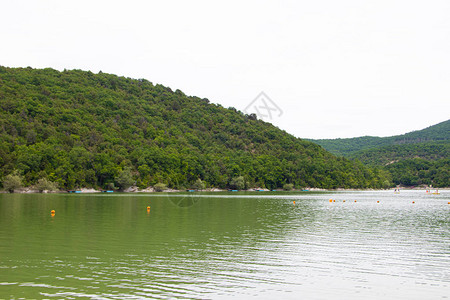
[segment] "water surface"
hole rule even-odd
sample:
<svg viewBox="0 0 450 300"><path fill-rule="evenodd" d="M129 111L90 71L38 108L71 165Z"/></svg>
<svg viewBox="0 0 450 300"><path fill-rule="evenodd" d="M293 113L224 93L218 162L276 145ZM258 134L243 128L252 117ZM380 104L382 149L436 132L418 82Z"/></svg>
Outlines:
<svg viewBox="0 0 450 300"><path fill-rule="evenodd" d="M423 191L403 191L399 194L384 192L296 193L130 194L0 194L0 298L13 299L25 298L70 299L165 299L170 298L193 299L261 298L306 299L447 299L450 294L450 192L445 191L438 195L428 195Z"/></svg>

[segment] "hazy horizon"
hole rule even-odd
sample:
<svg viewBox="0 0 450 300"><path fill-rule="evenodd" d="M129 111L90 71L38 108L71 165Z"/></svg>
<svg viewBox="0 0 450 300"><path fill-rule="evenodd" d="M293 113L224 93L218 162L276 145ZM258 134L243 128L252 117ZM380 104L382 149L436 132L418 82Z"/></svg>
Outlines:
<svg viewBox="0 0 450 300"><path fill-rule="evenodd" d="M266 121L300 138L321 139L372 136L387 137L423 129L449 119L450 103L450 18L450 2L442 0L430 1L426 3L415 1L380 1L369 3L354 0L305 2L301 1L245 1L212 2L196 0L190 3L175 0L162 2L130 0L126 4L116 1L25 1L7 1L3 6L3 16L0 22L0 32L4 46L0 48L1 65L9 67L21 67L89 70L95 73L100 71L137 79L142 78L200 98L249 113L257 113ZM262 100L257 98L263 92L266 97Z"/></svg>

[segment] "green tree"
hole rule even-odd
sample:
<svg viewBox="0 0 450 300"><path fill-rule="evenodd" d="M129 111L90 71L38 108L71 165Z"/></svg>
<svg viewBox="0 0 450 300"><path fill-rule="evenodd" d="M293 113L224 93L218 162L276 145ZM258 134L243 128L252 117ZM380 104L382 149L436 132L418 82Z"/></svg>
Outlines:
<svg viewBox="0 0 450 300"><path fill-rule="evenodd" d="M19 175L17 171L13 173L6 176L5 177L3 180L3 185L4 189L12 193L23 186L22 181L22 176Z"/></svg>
<svg viewBox="0 0 450 300"><path fill-rule="evenodd" d="M49 191L53 191L57 190L57 183L50 181L46 178L40 178L35 186L39 191L39 192L43 192L45 190Z"/></svg>
<svg viewBox="0 0 450 300"><path fill-rule="evenodd" d="M239 190L243 190L245 187L245 180L243 176L233 177L230 183L230 187Z"/></svg>
<svg viewBox="0 0 450 300"><path fill-rule="evenodd" d="M294 185L290 183L286 183L288 184L284 184L283 187L284 190L289 191L293 189L294 187Z"/></svg>
<svg viewBox="0 0 450 300"><path fill-rule="evenodd" d="M163 183L158 183L154 185L154 190L157 192L161 192L167 189L167 185Z"/></svg>
<svg viewBox="0 0 450 300"><path fill-rule="evenodd" d="M192 186L193 189L198 190L204 190L206 186L204 182L200 179L200 178L195 181L195 182Z"/></svg>
<svg viewBox="0 0 450 300"><path fill-rule="evenodd" d="M105 186L107 190L115 190L116 188L113 182L110 182L105 185Z"/></svg>
<svg viewBox="0 0 450 300"><path fill-rule="evenodd" d="M121 171L117 177L115 178L115 182L117 186L118 186L120 190L125 190L130 187L134 184L134 180L132 176L131 169L129 168L125 168L125 169Z"/></svg>

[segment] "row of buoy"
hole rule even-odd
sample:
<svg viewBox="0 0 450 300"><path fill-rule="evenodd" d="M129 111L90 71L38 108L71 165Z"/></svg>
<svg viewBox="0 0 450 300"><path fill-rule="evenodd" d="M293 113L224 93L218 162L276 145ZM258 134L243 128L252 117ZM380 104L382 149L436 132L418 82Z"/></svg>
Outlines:
<svg viewBox="0 0 450 300"><path fill-rule="evenodd" d="M54 217L56 212L54 211L56 210L51 210L50 214L51 214L52 217ZM149 206L147 206L147 213L149 213L151 209L151 207ZM294 203L295 205L295 200Z"/></svg>
<svg viewBox="0 0 450 300"><path fill-rule="evenodd" d="M56 210L51 210L51 212L50 212L52 217L54 217L56 212L54 211ZM149 207L148 205L146 209L147 211L147 213L149 213L151 209L150 205ZM336 202L336 200L330 199L329 200L330 204L332 202ZM293 201L293 205L297 204L295 203L297 202ZM378 201L377 199L377 203L380 203L379 199ZM413 205L415 202L416 201L412 201ZM346 200L343 200L343 202L346 202ZM357 200L354 200L354 202L357 202ZM450 202L447 203L450 205Z"/></svg>
<svg viewBox="0 0 450 300"><path fill-rule="evenodd" d="M329 199L329 201L330 203L335 202L337 201L333 199ZM415 201L412 201L412 204L415 204ZM380 203L379 199L378 201L377 199L377 203ZM346 200L343 200L343 202L346 202ZM357 200L354 200L354 202L357 202ZM450 205L450 202L447 203ZM295 205L295 200L294 203Z"/></svg>
<svg viewBox="0 0 450 300"><path fill-rule="evenodd" d="M329 201L330 203L335 202L337 201L333 199L329 199ZM343 200L344 204L346 201L347 200ZM357 202L357 200L354 200L354 202Z"/></svg>

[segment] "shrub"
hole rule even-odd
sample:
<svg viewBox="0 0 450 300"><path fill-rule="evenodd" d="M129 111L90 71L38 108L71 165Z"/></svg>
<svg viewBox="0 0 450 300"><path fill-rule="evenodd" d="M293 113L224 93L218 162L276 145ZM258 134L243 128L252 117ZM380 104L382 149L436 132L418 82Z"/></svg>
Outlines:
<svg viewBox="0 0 450 300"><path fill-rule="evenodd" d="M121 190L125 190L134 184L134 181L132 177L131 169L127 168L125 168L115 179L115 181L117 185Z"/></svg>
<svg viewBox="0 0 450 300"><path fill-rule="evenodd" d="M156 192L161 192L167 189L167 185L163 183L158 183L153 186L155 187L153 187Z"/></svg>
<svg viewBox="0 0 450 300"><path fill-rule="evenodd" d="M110 182L106 184L106 189L109 190L115 190L116 188L113 182Z"/></svg>
<svg viewBox="0 0 450 300"><path fill-rule="evenodd" d="M192 186L193 189L197 190L201 190L205 189L206 185L205 184L201 179L197 179L197 180Z"/></svg>
<svg viewBox="0 0 450 300"><path fill-rule="evenodd" d="M22 177L17 173L19 172L15 172L6 176L5 177L3 181L3 188L11 193L15 192L13 191L22 187Z"/></svg>
<svg viewBox="0 0 450 300"><path fill-rule="evenodd" d="M287 191L293 190L294 186L293 184L287 183L288 184L284 184L283 187L284 190Z"/></svg>
<svg viewBox="0 0 450 300"><path fill-rule="evenodd" d="M38 192L43 192L44 190L53 191L58 190L57 183L50 181L46 178L42 178L38 180L38 182L35 187L40 191Z"/></svg>
<svg viewBox="0 0 450 300"><path fill-rule="evenodd" d="M234 188L238 190L241 190L245 188L245 180L243 176L238 176L240 177L236 177L232 178L232 179L230 183L231 188Z"/></svg>

